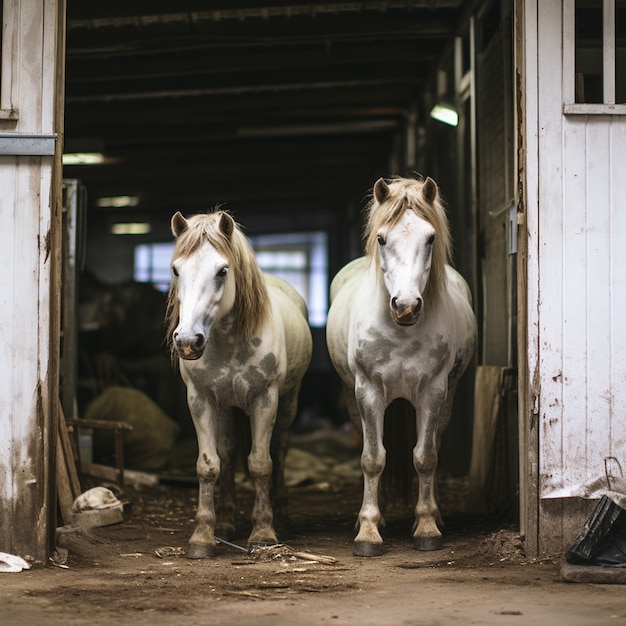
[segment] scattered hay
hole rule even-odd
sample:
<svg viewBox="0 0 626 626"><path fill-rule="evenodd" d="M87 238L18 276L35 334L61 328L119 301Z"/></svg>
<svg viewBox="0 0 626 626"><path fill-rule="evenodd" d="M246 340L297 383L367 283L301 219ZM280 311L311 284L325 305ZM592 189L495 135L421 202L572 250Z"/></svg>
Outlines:
<svg viewBox="0 0 626 626"><path fill-rule="evenodd" d="M263 561L274 561L278 560L283 561L290 561L303 560L312 563L318 563L331 565L337 563L337 559L331 556L321 555L300 551L296 551L284 544L277 544L268 546L254 546L250 548L249 553L250 557L256 560Z"/></svg>

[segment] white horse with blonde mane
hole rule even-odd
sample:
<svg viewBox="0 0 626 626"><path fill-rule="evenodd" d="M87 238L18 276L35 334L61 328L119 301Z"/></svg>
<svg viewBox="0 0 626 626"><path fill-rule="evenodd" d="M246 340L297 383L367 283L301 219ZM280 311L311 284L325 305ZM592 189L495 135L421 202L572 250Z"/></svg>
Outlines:
<svg viewBox="0 0 626 626"><path fill-rule="evenodd" d="M298 393L311 358L312 340L304 301L290 285L278 278L264 275L260 270L249 242L228 213L217 211L185 219L178 211L172 218L171 226L176 242L171 264L172 279L168 299L168 339L174 356L179 357L180 373L187 387L188 403L197 434L199 452L196 466L199 483L199 495L195 527L187 553L188 558L202 558L214 555L217 542L214 530L229 538L235 530L234 472L235 432L233 409L239 409L249 417L251 446L247 461L249 473L255 488L255 500L252 513L252 530L247 544L274 544L278 541L273 525L274 507L280 514L286 507L284 468L289 428L296 416ZM217 515L214 502L215 484L220 478L219 505Z"/></svg>
<svg viewBox="0 0 626 626"><path fill-rule="evenodd" d="M419 493L415 509L414 548L421 550L435 550L443 547L441 515L437 504L435 477L441 436L450 420L455 389L474 352L477 332L469 288L461 276L449 265L451 244L448 224L436 184L430 177L425 180L395 178L387 182L381 178L376 182L368 209L365 237L366 256L350 262L335 277L331 285L331 304L327 321L327 342L332 361L345 386L350 418L363 437L361 463L364 479L364 493L353 550L356 556L376 556L382 554L383 541L378 529L383 522L378 500L381 475L394 450L385 450L383 443L386 410L396 398L406 399L415 409L417 441L412 453L413 466L418 475Z"/></svg>

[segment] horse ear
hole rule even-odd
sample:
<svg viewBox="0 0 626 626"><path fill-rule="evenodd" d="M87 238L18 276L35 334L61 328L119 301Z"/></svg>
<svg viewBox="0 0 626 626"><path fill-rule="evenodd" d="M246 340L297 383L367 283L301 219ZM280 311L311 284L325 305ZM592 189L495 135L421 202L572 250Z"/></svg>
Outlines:
<svg viewBox="0 0 626 626"><path fill-rule="evenodd" d="M178 237L181 234L186 230L188 226L188 222L178 210L173 216L171 222L171 229L174 237Z"/></svg>
<svg viewBox="0 0 626 626"><path fill-rule="evenodd" d="M388 185L382 177L377 180L374 186L374 196L379 203L384 202L388 197L390 193L390 190Z"/></svg>
<svg viewBox="0 0 626 626"><path fill-rule="evenodd" d="M222 212L220 216L219 228L223 235L228 239L230 239L233 233L235 226L234 221L230 215L224 212Z"/></svg>
<svg viewBox="0 0 626 626"><path fill-rule="evenodd" d="M431 203L435 201L437 195L438 189L436 182L431 178L427 177L423 185L422 190L423 195L426 200Z"/></svg>

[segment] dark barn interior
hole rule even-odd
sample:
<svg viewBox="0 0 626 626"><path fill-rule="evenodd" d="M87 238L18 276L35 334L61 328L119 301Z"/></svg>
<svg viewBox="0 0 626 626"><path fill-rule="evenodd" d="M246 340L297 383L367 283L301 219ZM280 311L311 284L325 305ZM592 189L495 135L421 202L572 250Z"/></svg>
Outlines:
<svg viewBox="0 0 626 626"><path fill-rule="evenodd" d="M162 317L153 315L163 307L162 295L128 292L136 283L136 245L171 242L170 219L175 210L187 215L220 206L230 211L251 237L289 233L325 233L329 281L343 264L361 253L361 210L378 176L422 174L435 177L449 206L455 246L455 263L474 289L479 319L487 281L478 279L477 245L480 216L476 212L476 150L470 118L478 96L470 95L471 51L507 50L500 31L506 20L501 7L510 3L445 0L346 2L293 2L165 0L96 3L67 0L65 153L103 153L104 161L97 165L64 165L64 179L78 182L76 229L76 279L78 310L92 312L79 322L76 393L79 413L107 384L134 384L156 398L164 380L136 371L154 355L142 352L146 341L164 360ZM314 358L302 392L302 406L336 426L342 422L338 384L325 348L324 326L314 326ZM460 445L452 444L451 471L465 473L470 459L471 419L460 430ZM430 110L439 100L456 105L460 124L453 128L430 118ZM459 391L464 415L470 414L473 401L472 373ZM118 373L87 355L99 351L114 352ZM141 234L113 235L114 224L147 224ZM185 411L179 398L164 401L168 414ZM489 113L491 119L506 123L505 106ZM491 151L501 165L511 143ZM506 323L495 343L507 346ZM105 206L113 197L131 198L127 206L121 201ZM494 342L478 349L477 363ZM490 124L484 123L484 136L489 137ZM190 423L174 415L186 430ZM477 27L469 29L475 15Z"/></svg>
<svg viewBox="0 0 626 626"><path fill-rule="evenodd" d="M463 15L460 0L346 3L178 2L130 2L82 3L67 2L66 151L103 151L107 161L100 167L66 168L66 178L79 178L87 188L90 222L105 229L109 213L96 210L99 196L138 195L141 203L132 211L125 209L125 219L148 218L154 223L153 236L164 237L172 210L202 211L217 203L227 205L251 231L281 228L332 228L349 218L377 177L426 165L426 154L405 143L423 138L437 65L449 49Z"/></svg>

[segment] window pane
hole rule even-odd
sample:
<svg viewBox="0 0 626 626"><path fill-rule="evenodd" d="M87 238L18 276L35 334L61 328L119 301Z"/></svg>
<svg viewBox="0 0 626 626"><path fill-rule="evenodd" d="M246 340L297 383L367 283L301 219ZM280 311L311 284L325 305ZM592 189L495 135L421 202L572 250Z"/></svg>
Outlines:
<svg viewBox="0 0 626 626"><path fill-rule="evenodd" d="M325 325L328 306L328 287L327 234L323 232L308 232L306 233L283 233L251 237L251 242L255 250L258 263L264 271L282 278L288 282L297 290L307 303L310 326L321 327Z"/></svg>
<svg viewBox="0 0 626 626"><path fill-rule="evenodd" d="M576 0L576 14L575 18L576 46L575 68L576 76L575 101L581 103L603 103L603 60L602 53L603 21L602 0Z"/></svg>
<svg viewBox="0 0 626 626"><path fill-rule="evenodd" d="M615 68L616 78L616 103L626 103L626 0L617 0L616 5L616 22L615 26L616 50Z"/></svg>
<svg viewBox="0 0 626 626"><path fill-rule="evenodd" d="M252 237L250 239L256 254L257 261L263 271L282 278L292 285L303 297L309 310L309 322L311 326L320 327L325 325L328 305L328 271L327 234L323 232L308 232L306 233L285 233ZM170 275L169 266L174 247L174 242L151 244L140 244L135 247L134 272L135 280L139 282L151 282L158 290L165 291L169 288Z"/></svg>

